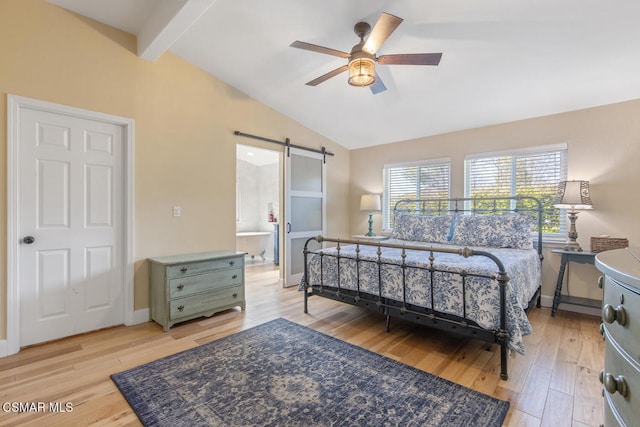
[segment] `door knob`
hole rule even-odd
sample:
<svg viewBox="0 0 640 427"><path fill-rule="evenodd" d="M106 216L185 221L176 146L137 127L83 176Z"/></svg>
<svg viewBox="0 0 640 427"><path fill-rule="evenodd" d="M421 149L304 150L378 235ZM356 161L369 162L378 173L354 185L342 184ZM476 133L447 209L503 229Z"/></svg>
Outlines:
<svg viewBox="0 0 640 427"><path fill-rule="evenodd" d="M23 242L26 244L32 244L35 240L33 236L27 236L23 238Z"/></svg>

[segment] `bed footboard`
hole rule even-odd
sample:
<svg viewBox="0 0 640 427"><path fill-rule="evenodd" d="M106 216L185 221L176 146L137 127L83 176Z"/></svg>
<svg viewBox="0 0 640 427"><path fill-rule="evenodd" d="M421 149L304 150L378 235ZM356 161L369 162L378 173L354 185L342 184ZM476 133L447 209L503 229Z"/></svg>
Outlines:
<svg viewBox="0 0 640 427"><path fill-rule="evenodd" d="M491 253L467 248L455 248L402 245L380 242L365 242L356 240L329 238L318 236L307 240L304 249L304 275L301 285L304 295L304 312L308 313L308 297L316 295L381 312L387 317L387 330L391 317L401 318L431 327L471 337L500 345L501 357L501 368L500 377L504 380L508 379L507 363L509 334L507 328L507 289L509 278L501 260ZM487 329L480 326L468 316L467 307L470 305L468 283L475 278L494 280L498 284L499 300L499 328ZM436 310L435 300L437 276L450 274L460 278L462 296L461 313L454 315ZM456 271L439 266L435 261L438 253L454 254L463 257L483 257L492 261L496 267L495 274L486 274L464 270ZM414 274L423 274L426 279L431 302L424 306L415 304L409 297L408 274L409 270ZM400 269L401 275L401 297L390 298L385 289L383 274L386 268ZM377 269L377 290L365 289L361 286L360 271L364 268ZM355 266L355 289L345 287L341 282L341 268L345 261ZM326 284L323 275L323 263L330 259L336 265L337 272L332 283ZM337 244L332 252L323 251L315 252L308 250L309 243L313 241L320 243L326 242ZM320 264L320 277L310 282L309 260L313 255ZM426 263L418 265L407 261L408 251L424 252ZM377 248L377 257L360 257L361 248L366 246ZM400 251L399 260L390 259L382 255L384 247ZM355 254L347 256L343 253L343 245L355 245Z"/></svg>

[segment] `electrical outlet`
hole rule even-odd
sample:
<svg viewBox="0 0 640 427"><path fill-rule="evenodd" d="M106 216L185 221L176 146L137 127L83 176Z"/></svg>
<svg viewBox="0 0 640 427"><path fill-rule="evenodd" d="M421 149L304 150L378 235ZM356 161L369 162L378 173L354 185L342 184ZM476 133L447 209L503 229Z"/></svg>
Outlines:
<svg viewBox="0 0 640 427"><path fill-rule="evenodd" d="M173 216L176 217L180 217L181 215L181 207L179 206L173 206Z"/></svg>

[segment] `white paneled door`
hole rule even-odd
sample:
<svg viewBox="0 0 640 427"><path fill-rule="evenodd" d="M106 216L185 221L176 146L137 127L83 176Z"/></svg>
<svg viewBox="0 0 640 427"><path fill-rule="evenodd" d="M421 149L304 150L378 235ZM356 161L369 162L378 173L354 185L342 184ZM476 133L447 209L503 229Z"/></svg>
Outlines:
<svg viewBox="0 0 640 427"><path fill-rule="evenodd" d="M285 168L285 196L286 212L285 249L286 263L285 286L293 286L299 283L304 271L303 249L308 238L323 235L326 225L325 204L326 184L324 155L300 149L290 148L290 154L286 157ZM309 250L317 250L321 246L316 242L311 240Z"/></svg>
<svg viewBox="0 0 640 427"><path fill-rule="evenodd" d="M20 345L23 346L123 323L123 152L124 127L120 125L30 108L21 108L18 128L19 156L18 213L18 264L20 315Z"/></svg>

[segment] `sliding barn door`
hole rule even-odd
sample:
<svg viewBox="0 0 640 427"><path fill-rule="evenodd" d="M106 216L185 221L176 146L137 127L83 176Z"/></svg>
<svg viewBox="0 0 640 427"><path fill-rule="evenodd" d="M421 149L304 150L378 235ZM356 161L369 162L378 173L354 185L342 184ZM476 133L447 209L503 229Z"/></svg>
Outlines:
<svg viewBox="0 0 640 427"><path fill-rule="evenodd" d="M285 235L285 286L293 286L299 283L304 270L303 251L305 243L308 238L324 234L326 225L325 209L326 181L324 155L304 150L290 148L290 153L285 158L285 210L286 214ZM320 245L314 244L310 249L318 249Z"/></svg>

